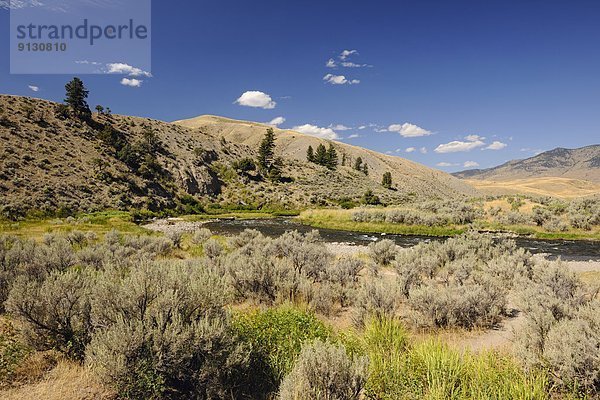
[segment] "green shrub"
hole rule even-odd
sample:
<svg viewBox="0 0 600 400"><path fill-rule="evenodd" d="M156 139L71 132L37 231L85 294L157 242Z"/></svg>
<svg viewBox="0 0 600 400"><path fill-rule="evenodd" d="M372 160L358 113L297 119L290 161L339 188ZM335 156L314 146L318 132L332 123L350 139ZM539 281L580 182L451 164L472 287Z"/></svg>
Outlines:
<svg viewBox="0 0 600 400"><path fill-rule="evenodd" d="M10 384L16 369L31 352L31 349L19 340L19 335L12 322L4 318L0 319L0 387L4 384Z"/></svg>
<svg viewBox="0 0 600 400"><path fill-rule="evenodd" d="M278 399L285 400L356 400L360 399L366 382L368 361L366 357L349 357L343 347L317 341L304 345L295 366L282 382Z"/></svg>
<svg viewBox="0 0 600 400"><path fill-rule="evenodd" d="M311 313L300 309L286 305L264 311L237 314L234 320L235 333L251 348L253 357L253 365L263 366L256 371L257 374L264 374L264 381L268 390L276 391L283 377L290 372L300 353L303 344L317 339L325 341L332 337L332 331Z"/></svg>

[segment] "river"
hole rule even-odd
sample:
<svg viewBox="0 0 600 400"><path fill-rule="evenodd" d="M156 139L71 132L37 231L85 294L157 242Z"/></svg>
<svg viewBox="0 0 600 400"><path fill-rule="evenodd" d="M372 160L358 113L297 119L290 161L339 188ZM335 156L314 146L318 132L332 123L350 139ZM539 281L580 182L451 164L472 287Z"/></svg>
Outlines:
<svg viewBox="0 0 600 400"><path fill-rule="evenodd" d="M515 240L518 246L524 248L534 254L546 254L551 258L560 257L564 260L583 261L600 261L600 241L546 240L518 237ZM267 236L278 236L290 230L296 230L300 232L308 232L316 228L304 225L287 218L276 218L274 219L225 220L212 221L202 225L215 233L225 235L232 235L237 234L246 229L255 229ZM384 238L392 240L401 247L410 247L422 242L447 240L443 237L434 237L410 235L401 235L387 234L383 235L326 229L317 229L324 241L329 242L346 243L360 245L366 245L377 240Z"/></svg>

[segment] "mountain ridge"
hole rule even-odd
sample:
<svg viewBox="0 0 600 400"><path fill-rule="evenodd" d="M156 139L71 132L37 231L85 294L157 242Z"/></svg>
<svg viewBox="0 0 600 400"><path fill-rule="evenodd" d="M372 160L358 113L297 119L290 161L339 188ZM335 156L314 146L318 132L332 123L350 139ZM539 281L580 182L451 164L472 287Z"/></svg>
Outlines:
<svg viewBox="0 0 600 400"><path fill-rule="evenodd" d="M595 144L573 149L560 147L547 151L526 159L512 160L498 166L490 168L469 170L452 173L452 175L461 179L497 181L508 181L516 179L541 178L553 177L574 179L600 183L600 145Z"/></svg>

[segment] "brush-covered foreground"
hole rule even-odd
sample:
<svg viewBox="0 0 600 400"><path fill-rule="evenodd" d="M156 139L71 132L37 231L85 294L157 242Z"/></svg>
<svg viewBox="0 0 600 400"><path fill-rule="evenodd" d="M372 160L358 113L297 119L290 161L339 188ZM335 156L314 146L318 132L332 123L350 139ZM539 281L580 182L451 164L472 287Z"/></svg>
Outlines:
<svg viewBox="0 0 600 400"><path fill-rule="evenodd" d="M598 396L600 389L600 306L596 293L558 262L539 261L507 240L497 243L486 235L468 234L440 243L428 243L403 251L387 240L370 245L367 256L339 257L328 251L315 233L304 235L292 231L272 240L251 229L231 238L216 237L205 228L190 234L169 237L76 231L46 235L38 241L24 237L2 236L0 240L0 299L3 315L0 326L0 398L51 398L61 381L80 382L79 389L64 385L68 398L194 399L542 399ZM443 329L489 329L517 310L525 315L526 325L517 333L513 352L482 351L477 353L454 350L435 336Z"/></svg>

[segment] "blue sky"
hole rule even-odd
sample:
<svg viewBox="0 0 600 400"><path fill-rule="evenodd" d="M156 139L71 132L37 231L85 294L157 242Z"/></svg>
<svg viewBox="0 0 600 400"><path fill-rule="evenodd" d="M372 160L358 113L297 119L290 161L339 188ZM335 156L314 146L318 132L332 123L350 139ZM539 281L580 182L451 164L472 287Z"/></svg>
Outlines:
<svg viewBox="0 0 600 400"><path fill-rule="evenodd" d="M294 128L406 158L447 171L456 171L468 166L488 167L557 147L578 147L600 142L600 3L596 1L311 1L216 1L152 2L152 69L136 73L131 69L115 67L114 74L81 75L91 92L88 103L109 106L115 113L145 116L168 121L207 114L264 122L283 116L282 128ZM7 56L0 59L0 93L32 96L59 101L64 97L64 84L72 75L9 75L9 11L0 9L0 53ZM131 64L104 54L94 61L107 65Z"/></svg>

